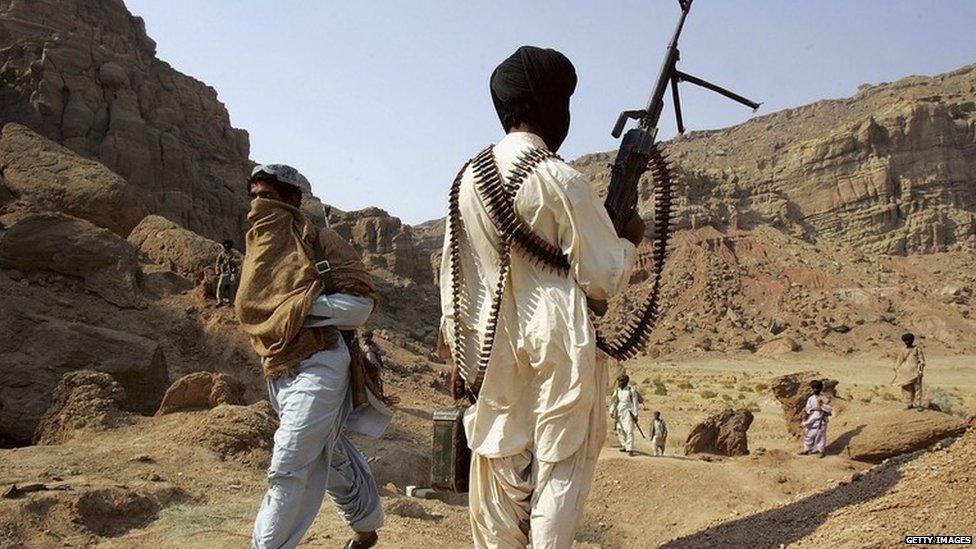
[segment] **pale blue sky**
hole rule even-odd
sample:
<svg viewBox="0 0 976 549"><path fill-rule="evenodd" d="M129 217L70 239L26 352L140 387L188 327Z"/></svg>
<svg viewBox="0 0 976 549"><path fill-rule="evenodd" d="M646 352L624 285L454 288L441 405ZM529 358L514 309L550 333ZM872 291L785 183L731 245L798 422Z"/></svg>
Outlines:
<svg viewBox="0 0 976 549"><path fill-rule="evenodd" d="M161 59L214 87L230 112L233 125L250 131L252 159L261 162L285 162L305 173L319 198L348 210L376 204L411 224L444 215L447 189L460 165L487 143L498 141L501 131L488 94L487 81L494 66L523 43L562 50L576 65L580 83L572 103L573 125L561 152L566 159L617 147L609 132L619 110L643 106L678 14L676 0L570 1L368 1L346 2L279 0L126 0L131 12L144 17ZM852 95L860 83L879 83L909 75L945 72L976 61L976 0L696 0L682 36L680 68L764 103L759 115L821 99ZM689 130L717 128L738 123L752 116L749 109L685 84L681 103ZM662 136L675 134L670 110L662 116Z"/></svg>

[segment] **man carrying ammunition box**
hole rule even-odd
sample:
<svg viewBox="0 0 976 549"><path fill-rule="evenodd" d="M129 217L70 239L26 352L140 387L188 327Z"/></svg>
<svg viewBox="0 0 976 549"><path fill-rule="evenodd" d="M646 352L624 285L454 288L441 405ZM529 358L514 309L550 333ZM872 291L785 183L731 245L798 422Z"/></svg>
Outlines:
<svg viewBox="0 0 976 549"><path fill-rule="evenodd" d="M332 230L318 230L300 210L302 190L308 183L294 168L280 164L256 166L247 185L252 199L241 280L235 304L237 315L262 363L272 406L279 415L280 425L274 436L274 448L268 472L269 488L258 513L253 530L252 548L295 548L315 518L326 493L334 501L342 518L356 532L345 548L371 548L378 539L376 531L384 521L378 490L367 462L341 430L345 427L378 438L389 424L391 414L363 372L358 345L349 335L368 320L377 299L370 276L353 248Z"/></svg>
<svg viewBox="0 0 976 549"><path fill-rule="evenodd" d="M471 451L469 509L475 547L570 548L606 433L604 409L607 384L607 369L597 364L595 331L587 309L587 300L605 301L627 282L645 227L636 214L619 237L593 186L555 154L568 132L570 121L569 102L577 81L573 64L558 51L523 46L496 68L490 79L491 95L506 136L465 165L452 187L440 278L442 305L441 337L454 363L453 387L456 397L478 399L464 414L465 431Z"/></svg>

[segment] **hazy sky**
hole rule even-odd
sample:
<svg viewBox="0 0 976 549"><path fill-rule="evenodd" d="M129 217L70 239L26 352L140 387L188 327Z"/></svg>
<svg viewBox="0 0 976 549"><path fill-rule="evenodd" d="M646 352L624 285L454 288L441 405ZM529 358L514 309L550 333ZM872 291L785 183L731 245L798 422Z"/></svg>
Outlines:
<svg viewBox="0 0 976 549"><path fill-rule="evenodd" d="M290 163L308 176L319 198L347 210L376 204L412 224L444 215L447 189L462 162L502 135L486 86L492 69L522 43L558 48L574 62L579 76L570 135L560 152L567 158L617 147L608 132L620 110L643 107L678 14L677 1L459 1L125 0L132 12L143 17L161 59L216 88L236 127L249 130L254 161ZM763 102L759 115L821 99L852 95L859 84L889 81L908 75L945 72L976 61L976 0L696 0L681 38L681 69ZM752 115L747 108L684 83L682 105L688 129L709 129L740 123ZM675 134L669 109L661 118L663 137Z"/></svg>

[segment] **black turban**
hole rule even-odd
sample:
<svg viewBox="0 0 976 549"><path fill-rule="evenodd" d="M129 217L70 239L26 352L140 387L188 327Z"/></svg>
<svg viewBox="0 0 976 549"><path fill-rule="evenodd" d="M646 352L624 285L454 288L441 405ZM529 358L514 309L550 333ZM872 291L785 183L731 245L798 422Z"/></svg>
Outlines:
<svg viewBox="0 0 976 549"><path fill-rule="evenodd" d="M509 131L511 125L516 122L527 122L537 126L550 149L556 151L567 135L570 121L569 102L577 83L576 71L568 58L558 51L530 46L522 46L495 69L490 80L490 89L495 108L505 130Z"/></svg>

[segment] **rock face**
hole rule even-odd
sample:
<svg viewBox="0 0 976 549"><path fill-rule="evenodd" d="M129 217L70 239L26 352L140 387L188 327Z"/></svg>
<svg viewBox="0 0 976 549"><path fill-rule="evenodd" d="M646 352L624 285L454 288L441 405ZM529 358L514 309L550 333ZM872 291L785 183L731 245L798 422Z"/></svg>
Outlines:
<svg viewBox="0 0 976 549"><path fill-rule="evenodd" d="M245 387L236 379L226 374L207 372L197 372L183 377L174 382L166 392L161 403L156 415L163 415L175 412L210 409L222 404L239 405L244 404L244 397Z"/></svg>
<svg viewBox="0 0 976 549"><path fill-rule="evenodd" d="M694 427L687 438L684 450L686 455L705 453L732 456L749 455L747 436L747 432L753 421L753 414L748 410L737 410L727 409L722 412L712 416Z"/></svg>
<svg viewBox="0 0 976 549"><path fill-rule="evenodd" d="M109 374L87 370L81 370L66 374L60 379L53 393L51 406L44 415L34 432L33 444L60 444L73 438L82 431L110 429L124 423L128 415L120 409L125 403L125 391Z"/></svg>
<svg viewBox="0 0 976 549"><path fill-rule="evenodd" d="M150 260L194 281L201 281L207 271L213 272L220 248L220 244L181 227L175 223L161 216L151 215L146 217L136 226L128 237L128 241L146 255Z"/></svg>
<svg viewBox="0 0 976 549"><path fill-rule="evenodd" d="M119 331L38 315L24 314L15 307L0 316L0 331L4 336L0 341L0 399L6 405L0 409L0 431L11 440L25 442L30 440L36 426L45 412L55 387L62 375L76 370L91 369L110 374L125 390L123 409L144 414L154 414L169 383L167 367L160 347L155 341Z"/></svg>
<svg viewBox="0 0 976 549"><path fill-rule="evenodd" d="M18 122L87 158L96 159L138 188L148 212L159 214L214 240L242 236L247 199L243 183L247 175L249 144L246 132L231 127L228 114L212 88L179 72L155 57L155 43L147 36L143 20L130 14L121 0L102 1L67 0L61 1L4 2L0 7L0 79L0 122Z"/></svg>
<svg viewBox="0 0 976 549"><path fill-rule="evenodd" d="M100 163L86 159L18 124L11 123L4 126L0 138L0 162L6 187L11 194L11 201L3 206L4 219L12 218L11 212L59 211L90 222L97 226L105 228L124 238L145 214L136 190L123 179Z"/></svg>
<svg viewBox="0 0 976 549"><path fill-rule="evenodd" d="M277 417L266 399L249 406L220 405L205 413L199 420L193 418L186 429L180 434L180 439L192 444L199 444L212 450L226 460L236 461L257 468L267 467L270 460L273 436L278 424Z"/></svg>
<svg viewBox="0 0 976 549"><path fill-rule="evenodd" d="M976 115L972 89L976 82L976 64L936 77L910 77L893 83L862 87L853 98L823 101L758 117L740 125L718 131L692 132L667 144L666 151L683 179L679 226L686 228L711 226L724 230L750 230L760 225L770 225L813 242L826 241L872 253L900 254L941 252L967 243L976 233L976 135L973 131ZM608 153L583 157L575 164L596 183L606 185ZM650 215L652 204L647 195L641 208Z"/></svg>
<svg viewBox="0 0 976 549"><path fill-rule="evenodd" d="M97 294L110 303L121 306L133 306L139 302L137 291L139 269L136 249L122 238L106 229L99 228L87 221L58 213L29 214L9 228L0 242L0 264L5 268L23 271L50 271L83 279L85 288Z"/></svg>
<svg viewBox="0 0 976 549"><path fill-rule="evenodd" d="M378 208L368 208L357 212L333 212L333 228L362 253L367 266L374 269L383 269L398 276L424 282L430 280L429 263L429 255L418 250L414 242L412 229L404 224L397 218Z"/></svg>
<svg viewBox="0 0 976 549"><path fill-rule="evenodd" d="M893 83L864 87L853 98L820 102L763 116L728 129L691 133L664 144L678 177L677 228L662 282L662 317L650 344L656 354L686 351L707 336L712 351L736 352L784 350L773 338L789 337L804 350L847 355L862 351L880 353L906 329L927 335L929 342L954 353L976 351L976 324L964 288L974 288L976 232L976 148L974 144L976 64L945 75L907 78ZM598 189L607 186L612 153L584 156L573 163ZM641 248L634 282L648 280L650 249ZM640 204L646 218L654 217L650 188L645 186ZM632 303L644 297L645 282L621 300ZM939 253L938 261L927 260L922 254Z"/></svg>
<svg viewBox="0 0 976 549"><path fill-rule="evenodd" d="M826 379L817 372L807 371L780 376L774 379L770 386L773 394L780 403L783 409L783 415L786 422L787 429L793 437L799 437L803 434L802 422L807 418L804 410L806 401L812 393L809 387L810 382L814 380L821 380L824 385L822 394L832 399L836 397L837 380ZM835 415L839 410L835 410Z"/></svg>
<svg viewBox="0 0 976 549"><path fill-rule="evenodd" d="M874 414L864 424L863 428L848 441L846 451L850 459L874 463L878 463L888 458L922 449L942 439L961 435L967 428L966 420L954 416L934 411L898 410L891 410L881 414Z"/></svg>

